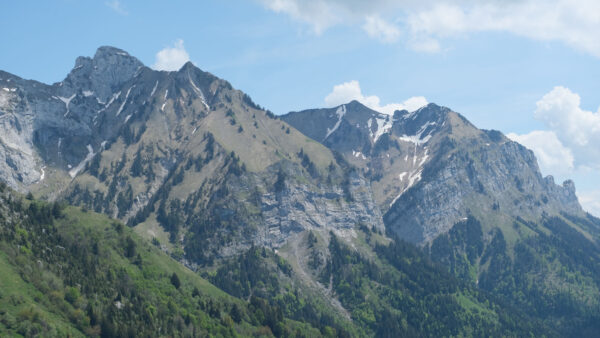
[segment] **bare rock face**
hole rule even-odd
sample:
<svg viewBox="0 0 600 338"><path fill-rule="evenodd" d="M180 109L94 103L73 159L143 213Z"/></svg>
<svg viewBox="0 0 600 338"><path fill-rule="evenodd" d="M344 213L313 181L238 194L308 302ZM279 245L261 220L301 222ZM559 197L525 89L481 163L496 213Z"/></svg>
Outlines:
<svg viewBox="0 0 600 338"><path fill-rule="evenodd" d="M23 87L26 82L0 71L0 178L14 188L21 191L42 178L42 166L38 160L38 155L33 143L33 134L35 122L35 116L27 99L27 94Z"/></svg>
<svg viewBox="0 0 600 338"><path fill-rule="evenodd" d="M530 221L540 221L542 217L564 213L581 216L585 215L577 200L573 183L569 180L561 186L556 185L551 177L542 178L533 152L508 139L501 132L479 130L460 115L447 108L430 104L413 112L396 111L392 117L377 113L355 102L335 108L310 110L290 113L281 118L301 131L330 148L341 153L347 161L360 168L365 176L370 178L373 193L382 213L387 230L406 240L420 244L429 243L439 235L447 232L457 223L472 215L489 224L509 224L517 217Z"/></svg>
<svg viewBox="0 0 600 338"><path fill-rule="evenodd" d="M48 198L63 198L72 203L121 219L138 228L153 227L153 232L164 231L175 250L183 251L181 259L191 266L238 254L253 245L281 248L293 236L312 230L328 236L330 231L352 240L358 225L384 232L382 216L376 203L368 180L359 172L342 163L325 147L311 140L257 105L245 94L232 88L230 84L187 63L177 72L153 71L125 51L112 47L99 47L93 58L78 57L75 66L63 81L50 85L21 79L8 73L0 74L0 179L23 191L31 189ZM286 176L275 188L279 175Z"/></svg>
<svg viewBox="0 0 600 338"><path fill-rule="evenodd" d="M76 59L75 66L72 71L68 74L65 80L55 85L60 88L59 93L63 96L69 97L74 93L81 94L85 97L92 97L100 102L107 103L123 84L132 79L144 66L139 60L120 49L108 46L98 48L93 58L85 57L79 57Z"/></svg>
<svg viewBox="0 0 600 338"><path fill-rule="evenodd" d="M50 85L22 79L4 72L0 72L0 127L2 131L0 135L0 146L3 150L0 155L0 177L12 187L22 191L46 178L43 168L47 166L57 167L68 171L77 167L91 151L97 152L102 141L97 138L100 127L114 134L115 126L99 125L97 116L120 95L115 94L124 83L131 80L143 66L137 59L118 49L111 47L100 47L93 59L82 57L78 58L74 68L64 81Z"/></svg>
<svg viewBox="0 0 600 338"><path fill-rule="evenodd" d="M401 237L416 243L430 242L441 233L445 233L455 224L471 215L485 221L510 223L509 219L519 217L533 221L540 220L543 215L556 215L561 211L576 215L583 214L574 192L546 180L540 175L533 153L515 142L505 140L501 143L486 142L472 145L469 151L456 151L446 157L437 159L437 166L424 171L423 179L399 199L385 216L385 220Z"/></svg>
<svg viewBox="0 0 600 338"><path fill-rule="evenodd" d="M321 178L305 178L302 167L292 162L286 161L273 166L263 173L249 173L227 179L224 188L213 200L208 212L189 219L192 224L205 222L220 223L219 228L230 228L231 241L219 244L217 240L196 239L218 254L214 257L228 257L245 250L254 245L270 247L278 249L288 244L290 239L306 231L317 233L328 239L330 231L349 242L356 238L359 227L364 227L380 233L385 231L380 212L372 197L368 181L354 172L348 174L345 189L337 184L324 183ZM202 257L199 261L212 257ZM203 234L210 237L215 234Z"/></svg>
<svg viewBox="0 0 600 338"><path fill-rule="evenodd" d="M193 224L229 222L226 210L238 215L235 222L249 226L225 236L231 243L230 247L259 244L280 248L291 234L309 230L351 232L354 227L362 225L382 231L384 222L386 230L414 243L427 244L470 215L490 224L508 224L517 217L530 221L562 213L583 216L572 181L557 186L551 177L541 176L533 153L498 132L479 130L460 115L447 108L431 104L412 112L398 110L391 116L374 111L355 101L333 108L294 112L277 119L228 83L187 63L177 72L154 72L125 51L112 47L100 47L93 58L80 57L64 81L50 85L22 79L4 72L0 73L0 178L15 188L40 190L51 198L67 196L71 201L128 221L132 225L157 222L190 244L199 232ZM198 205L183 211L192 215L203 214L174 222L167 215L183 210L174 201ZM288 177L284 189L276 191L272 185L281 169ZM255 196L255 203L242 210L231 206L249 195ZM216 238L218 231L203 236ZM322 144L307 140L306 135Z"/></svg>
<svg viewBox="0 0 600 338"><path fill-rule="evenodd" d="M373 200L368 183L365 179L354 173L349 176L349 195L346 195L341 187L316 186L294 182L287 183L284 189L278 192L273 192L263 195L261 199L261 209L266 231L264 242L267 246L277 247L285 243L287 238L294 232L300 232L307 229L326 233L330 231L343 235L352 234L360 224L378 231L384 231L381 215Z"/></svg>

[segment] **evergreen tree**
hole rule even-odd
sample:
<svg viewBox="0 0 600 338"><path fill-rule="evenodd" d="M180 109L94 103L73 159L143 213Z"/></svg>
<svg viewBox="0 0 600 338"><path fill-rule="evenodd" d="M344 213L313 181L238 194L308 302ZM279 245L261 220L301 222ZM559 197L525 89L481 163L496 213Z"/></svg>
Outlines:
<svg viewBox="0 0 600 338"><path fill-rule="evenodd" d="M172 285L175 286L176 289L179 289L181 285L181 282L177 274L174 272L171 276L170 280Z"/></svg>
<svg viewBox="0 0 600 338"><path fill-rule="evenodd" d="M132 176L137 177L141 176L141 175L143 171L142 158L141 151L141 147L140 147L137 152L133 162L131 166L131 172Z"/></svg>

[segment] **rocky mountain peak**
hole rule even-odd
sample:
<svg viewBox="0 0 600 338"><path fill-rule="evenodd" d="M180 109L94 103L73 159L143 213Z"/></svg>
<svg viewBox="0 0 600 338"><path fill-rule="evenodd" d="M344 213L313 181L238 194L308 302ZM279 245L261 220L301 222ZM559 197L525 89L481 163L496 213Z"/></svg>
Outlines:
<svg viewBox="0 0 600 338"><path fill-rule="evenodd" d="M370 114L371 109L366 106L358 101L357 100L353 100L346 104L343 104L350 110L355 110L363 113ZM338 106L339 107L342 105Z"/></svg>
<svg viewBox="0 0 600 338"><path fill-rule="evenodd" d="M384 219L388 228L405 239L417 243L429 242L468 215L477 213L481 220L496 222L490 215L500 214L518 216L538 222L543 212L554 215L560 212L581 215L581 208L578 204L573 183L567 180L562 186L554 184L553 178L542 178L533 152L507 139L501 132L480 130L461 115L448 108L431 103L415 111L399 110L391 116L373 111L357 102L351 102L339 107L291 113L281 118L317 141L338 152L370 178L376 200L385 215Z"/></svg>
<svg viewBox="0 0 600 338"><path fill-rule="evenodd" d="M576 195L576 190L574 181L570 179L563 181L562 187L563 189L563 193L567 203L575 205L577 207L579 207L578 199Z"/></svg>
<svg viewBox="0 0 600 338"><path fill-rule="evenodd" d="M117 56L118 57L132 58L134 59L136 58L130 55L130 54L123 50L115 47L109 46L100 46L96 51L94 58L95 60L104 59Z"/></svg>
<svg viewBox="0 0 600 338"><path fill-rule="evenodd" d="M84 91L96 97L102 102L107 102L116 90L126 82L132 79L135 75L144 65L141 61L122 50L114 47L106 46L98 48L93 58L87 57L78 57L73 68L64 81L54 85L59 87L59 94L63 96L68 97L79 90Z"/></svg>
<svg viewBox="0 0 600 338"><path fill-rule="evenodd" d="M196 70L200 69L196 67L191 61L187 61L179 70L178 72L187 72Z"/></svg>

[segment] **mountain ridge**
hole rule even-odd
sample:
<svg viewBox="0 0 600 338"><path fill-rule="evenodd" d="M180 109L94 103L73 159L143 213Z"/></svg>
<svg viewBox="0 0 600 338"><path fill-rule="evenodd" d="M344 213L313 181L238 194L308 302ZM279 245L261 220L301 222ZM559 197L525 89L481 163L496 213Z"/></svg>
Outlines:
<svg viewBox="0 0 600 338"><path fill-rule="evenodd" d="M341 122L336 124L340 129L336 136L335 131L323 137L323 132L316 134L311 125L322 125L321 130L330 130L332 111L340 110L343 105L326 110L312 110L290 113L281 117L302 131L306 130L315 139L334 150L342 152L348 161L364 169L365 175L370 176L374 189L383 192L376 199L389 224L403 212L391 210L398 200L415 185L421 184L422 175L432 175L433 166L437 166L453 155L458 143L462 143L464 148L475 148L479 152L478 156L490 157L493 151L500 152L493 157L513 156L512 163L526 163L531 176L539 190L552 195L555 201L553 208L581 215L584 213L578 204L573 182L568 180L561 186L555 186L552 177L542 178L533 153L510 140L498 131L480 131L461 115L447 108L431 103L413 112L403 111L396 111L392 117L371 110L354 101L353 106L355 110L340 117ZM454 211L454 216L445 215L432 223L438 223L444 219L456 222L468 215L467 209ZM472 172L459 186L467 187L481 182L473 182L477 176L488 177L492 175L480 173L476 175ZM510 176L510 170L500 163L493 169L488 163L482 165L486 170L502 170L505 177ZM500 194L506 190L505 183L495 182L488 182ZM420 242L419 236L405 234L400 236L412 242ZM429 241L438 234L434 230L433 237L425 236L425 241ZM326 120L319 119L318 114L328 114ZM406 201L402 203L410 208L413 204ZM441 232L445 232L453 224L448 224ZM309 127L302 123L307 120L311 120ZM375 116L379 119L377 123L371 123ZM489 151L486 147L497 148ZM430 189L439 193L439 189ZM515 174L520 169L515 168ZM545 211L551 213L551 208ZM478 190L484 189L478 186Z"/></svg>
<svg viewBox="0 0 600 338"><path fill-rule="evenodd" d="M0 178L11 186L48 200L60 200L121 220L178 261L241 298L260 293L273 305L311 303L311 310L288 309L291 318L309 322L316 327L335 326L341 333L346 322L357 335L404 334L459 335L476 326L481 334L527 332L577 332L577 325L569 326L564 313L554 309L557 303L577 310L574 323L586 323L600 302L597 296L600 269L596 269L600 223L580 209L572 181L557 186L551 177L542 177L533 153L496 131L480 130L453 110L432 103L413 112L397 111L392 115L380 114L356 101L331 108L306 110L277 117L227 82L188 63L175 72L156 71L142 65L136 58L115 47L100 47L93 58L80 57L64 81L49 86L5 74L0 77ZM539 331L516 319L510 308L522 308L535 314ZM432 324L416 320L420 316L435 318ZM386 322L390 327L378 327L377 322ZM424 296L435 289L433 297Z"/></svg>

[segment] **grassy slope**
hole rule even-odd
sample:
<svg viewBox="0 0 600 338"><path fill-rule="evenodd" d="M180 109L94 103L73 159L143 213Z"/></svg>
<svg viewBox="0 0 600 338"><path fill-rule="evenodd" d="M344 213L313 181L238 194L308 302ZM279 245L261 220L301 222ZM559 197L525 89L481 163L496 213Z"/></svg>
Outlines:
<svg viewBox="0 0 600 338"><path fill-rule="evenodd" d="M302 149L309 154L318 167L324 168L334 160L330 150L318 143L309 139L294 128L289 126L286 122L268 117L264 112L240 105L234 104L233 110L237 113L229 114L225 111L216 111L210 114L203 123L213 133L220 144L230 151L234 151L247 166L250 171L261 171L283 158L290 160L297 160L295 154Z"/></svg>
<svg viewBox="0 0 600 338"><path fill-rule="evenodd" d="M53 224L31 224L23 213L12 211L2 199L0 225L1 232L0 249L0 335L31 335L39 333L55 336L97 335L106 327L98 322L109 313L113 313L112 322L115 335L133 331L132 325L144 323L138 334L155 333L159 327L164 328L163 334L210 334L216 336L247 335L261 333L270 335L271 330L257 321L247 303L228 295L142 239L130 229L102 215L71 207L65 209L62 217L55 220ZM305 324L282 319L288 333L299 328L314 335L320 334ZM135 254L129 258L125 252L129 238L133 243ZM174 272L179 278L182 286L177 290L170 281ZM241 310L236 322L232 321L231 313L234 306ZM30 203L43 206L40 202L25 201L23 205L26 211ZM86 262L92 265L92 272L81 274L86 268ZM173 333L168 332L167 322L174 325ZM91 320L90 306L98 319ZM98 250L97 254L89 255L89 250ZM122 310L116 308L117 301L122 304ZM156 318L143 317L147 313ZM168 322L162 321L158 317L165 317ZM124 331L117 331L129 325Z"/></svg>
<svg viewBox="0 0 600 338"><path fill-rule="evenodd" d="M7 257L4 253L0 252L0 329L0 333L5 334L9 333L13 334L23 329L20 325L27 321L37 321L42 320L49 324L50 328L47 332L50 335L68 334L75 337L83 335L80 331L73 327L69 321L61 316L53 313L52 308L38 301L44 296L32 285L22 279L19 273L9 261ZM27 331L21 331L22 334Z"/></svg>

